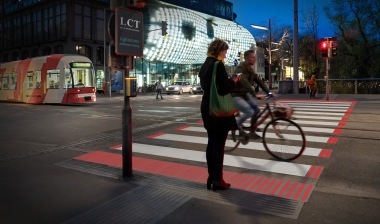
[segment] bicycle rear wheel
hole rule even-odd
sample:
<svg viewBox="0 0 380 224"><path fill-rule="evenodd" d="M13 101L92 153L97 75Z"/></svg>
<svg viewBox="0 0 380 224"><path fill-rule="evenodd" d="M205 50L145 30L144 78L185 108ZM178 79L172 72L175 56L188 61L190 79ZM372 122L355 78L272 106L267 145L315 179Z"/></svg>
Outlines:
<svg viewBox="0 0 380 224"><path fill-rule="evenodd" d="M225 145L224 152L230 152L234 150L238 147L240 143L239 138L239 136L235 130L233 130L228 134Z"/></svg>
<svg viewBox="0 0 380 224"><path fill-rule="evenodd" d="M292 121L288 119L283 118L279 118L271 121L266 125L263 131L263 145L267 152L275 158L282 161L291 161L297 158L302 154L305 149L306 145L306 139L304 133L299 125Z"/></svg>

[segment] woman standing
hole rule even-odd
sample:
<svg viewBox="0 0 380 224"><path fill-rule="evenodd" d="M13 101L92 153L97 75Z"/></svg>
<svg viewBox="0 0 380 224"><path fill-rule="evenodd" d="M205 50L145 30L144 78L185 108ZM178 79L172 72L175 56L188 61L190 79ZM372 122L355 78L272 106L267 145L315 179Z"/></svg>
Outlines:
<svg viewBox="0 0 380 224"><path fill-rule="evenodd" d="M317 83L316 79L315 74L312 74L311 78L312 84L309 88L310 88L310 98L315 98L315 96L318 90Z"/></svg>
<svg viewBox="0 0 380 224"><path fill-rule="evenodd" d="M207 57L200 70L199 75L202 89L204 90L201 106L201 112L204 125L208 135L208 144L206 150L206 156L209 176L207 180L207 189L220 190L228 189L231 185L227 183L223 180L223 171L224 149L226 140L229 130L236 130L237 126L236 121L234 116L226 117L214 117L209 115L210 97L210 89L214 64L218 61L222 62L226 55L228 48L228 44L220 39L216 39L209 44ZM231 92L235 85L234 81L229 79L223 63L218 63L216 70L216 86L220 95L225 95Z"/></svg>

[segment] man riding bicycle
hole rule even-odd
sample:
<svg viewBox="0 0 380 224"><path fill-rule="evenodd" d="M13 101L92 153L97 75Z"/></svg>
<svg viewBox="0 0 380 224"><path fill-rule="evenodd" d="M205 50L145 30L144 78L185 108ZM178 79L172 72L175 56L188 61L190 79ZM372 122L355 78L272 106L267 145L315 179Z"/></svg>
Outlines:
<svg viewBox="0 0 380 224"><path fill-rule="evenodd" d="M233 98L236 105L240 113L240 117L237 118L237 124L239 128L241 137L244 137L243 124L250 116L251 118L251 128L256 123L260 110L255 100L256 93L253 87L254 83L256 83L268 94L270 94L270 90L264 83L260 77L254 72L253 67L256 61L256 56L254 50L249 50L244 53L244 62L241 62L235 70L235 74L240 74L238 79L237 84L232 93ZM252 130L250 134L252 139L258 139L261 137Z"/></svg>

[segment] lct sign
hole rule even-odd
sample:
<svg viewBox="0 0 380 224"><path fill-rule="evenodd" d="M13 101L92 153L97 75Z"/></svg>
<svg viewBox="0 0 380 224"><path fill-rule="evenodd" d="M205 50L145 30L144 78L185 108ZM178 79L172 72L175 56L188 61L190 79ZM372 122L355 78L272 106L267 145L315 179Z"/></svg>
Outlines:
<svg viewBox="0 0 380 224"><path fill-rule="evenodd" d="M118 55L143 56L143 14L139 12L130 10L123 8L116 8L115 13L115 53Z"/></svg>

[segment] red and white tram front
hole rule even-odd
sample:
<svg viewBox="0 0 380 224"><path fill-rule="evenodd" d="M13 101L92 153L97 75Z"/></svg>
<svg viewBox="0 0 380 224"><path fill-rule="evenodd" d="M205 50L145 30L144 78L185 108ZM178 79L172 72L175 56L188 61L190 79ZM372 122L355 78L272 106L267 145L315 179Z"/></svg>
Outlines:
<svg viewBox="0 0 380 224"><path fill-rule="evenodd" d="M69 62L70 68L65 68L65 76L64 89L66 89L66 92L62 102L64 104L82 103L91 102L96 102L96 94L95 85L94 72L93 67L91 62Z"/></svg>

